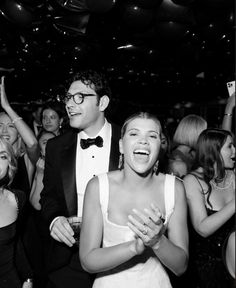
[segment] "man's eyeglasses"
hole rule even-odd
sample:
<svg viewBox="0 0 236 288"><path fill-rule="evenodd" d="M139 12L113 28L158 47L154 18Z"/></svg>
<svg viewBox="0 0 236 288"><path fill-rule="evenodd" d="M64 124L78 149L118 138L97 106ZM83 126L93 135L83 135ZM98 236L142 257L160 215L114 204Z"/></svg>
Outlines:
<svg viewBox="0 0 236 288"><path fill-rule="evenodd" d="M81 104L85 101L84 100L85 97L98 96L94 94L86 94L79 92L78 92L74 94L67 93L65 96L61 97L60 96L60 101L64 103L65 105L72 97L73 99L73 101L77 104Z"/></svg>

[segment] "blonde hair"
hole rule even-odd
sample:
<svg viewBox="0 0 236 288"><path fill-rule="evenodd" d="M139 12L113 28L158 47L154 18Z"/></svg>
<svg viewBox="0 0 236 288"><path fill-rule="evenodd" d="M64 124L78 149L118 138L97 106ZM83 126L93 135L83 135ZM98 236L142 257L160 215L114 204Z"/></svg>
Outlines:
<svg viewBox="0 0 236 288"><path fill-rule="evenodd" d="M155 115L148 112L142 112L142 111L131 115L131 116L126 119L121 129L121 138L123 138L127 128L128 124L135 119L139 118L144 119L150 119L157 123L159 125L160 129L160 133L162 132L162 128L161 124L159 120Z"/></svg>
<svg viewBox="0 0 236 288"><path fill-rule="evenodd" d="M178 145L186 145L192 148L196 149L196 146L198 138L202 131L206 129L207 127L207 123L205 119L198 115L192 114L190 114L182 118L177 127L174 134L173 139L173 145L174 147Z"/></svg>
<svg viewBox="0 0 236 288"><path fill-rule="evenodd" d="M1 136L0 137L0 146L1 144L3 148L6 153L9 164L8 165L8 170L7 174L9 181L5 184L8 186L11 184L14 178L15 174L17 170L17 162L14 151L12 145L8 142Z"/></svg>
<svg viewBox="0 0 236 288"><path fill-rule="evenodd" d="M17 158L25 154L26 150L25 145L17 129L17 134L18 136L16 142L12 145L14 153ZM1 113L0 111L0 116L3 115L7 115L10 120L12 119L10 117L6 112L2 111Z"/></svg>

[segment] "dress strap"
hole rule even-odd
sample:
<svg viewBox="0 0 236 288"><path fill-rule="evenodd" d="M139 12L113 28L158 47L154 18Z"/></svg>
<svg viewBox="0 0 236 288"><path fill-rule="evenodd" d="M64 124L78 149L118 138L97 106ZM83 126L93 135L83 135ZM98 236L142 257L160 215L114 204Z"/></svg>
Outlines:
<svg viewBox="0 0 236 288"><path fill-rule="evenodd" d="M108 208L109 194L109 186L108 177L107 173L102 174L98 175L99 185L100 202L101 208L103 212L103 213L107 213Z"/></svg>
<svg viewBox="0 0 236 288"><path fill-rule="evenodd" d="M200 186L203 194L205 194L204 191L203 187L199 179L195 174L191 173L188 173L193 176L194 176L195 180L196 179Z"/></svg>
<svg viewBox="0 0 236 288"><path fill-rule="evenodd" d="M165 218L165 223L167 223L174 209L175 201L175 176L167 174L166 173L165 180L164 190L165 204L166 215Z"/></svg>

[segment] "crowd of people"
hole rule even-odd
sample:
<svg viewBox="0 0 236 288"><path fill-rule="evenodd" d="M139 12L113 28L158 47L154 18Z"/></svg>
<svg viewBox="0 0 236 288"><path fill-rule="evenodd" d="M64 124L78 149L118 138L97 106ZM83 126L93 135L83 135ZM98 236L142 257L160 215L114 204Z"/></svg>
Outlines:
<svg viewBox="0 0 236 288"><path fill-rule="evenodd" d="M32 113L34 121L27 121L9 103L5 89L4 76L1 80L0 150L0 288L65 288L69 287L94 288L128 287L143 288L235 288L235 151L234 135L235 92L227 101L221 127L210 127L201 115L193 114L185 115L178 124L172 137L159 115L145 111L138 111L127 118L121 127L106 115L112 99L112 92L105 74L91 69L86 69L78 72L67 81L66 94L35 109ZM70 223L72 218L80 222L78 236Z"/></svg>

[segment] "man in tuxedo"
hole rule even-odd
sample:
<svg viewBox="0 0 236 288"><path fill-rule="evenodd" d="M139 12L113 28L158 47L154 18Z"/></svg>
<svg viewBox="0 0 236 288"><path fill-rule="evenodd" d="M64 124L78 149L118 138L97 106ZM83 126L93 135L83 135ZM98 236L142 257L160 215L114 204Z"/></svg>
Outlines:
<svg viewBox="0 0 236 288"><path fill-rule="evenodd" d="M119 160L119 150L120 128L113 124L109 123L105 116L105 111L108 107L111 95L111 91L107 81L103 74L93 70L88 69L77 73L73 78L69 87L68 92L61 100L65 103L65 107L69 118L71 129L66 133L48 141L46 149L44 180L43 179L44 188L41 194L42 215L49 228L52 242L49 248L47 265L49 273L49 282L48 287L67 288L79 287L83 288L92 287L93 276L84 271L80 264L79 258L78 247L74 244L75 240L73 236L73 232L68 222L68 217L75 215L82 216L83 199L86 186L88 181L93 177L98 174L117 169Z"/></svg>

